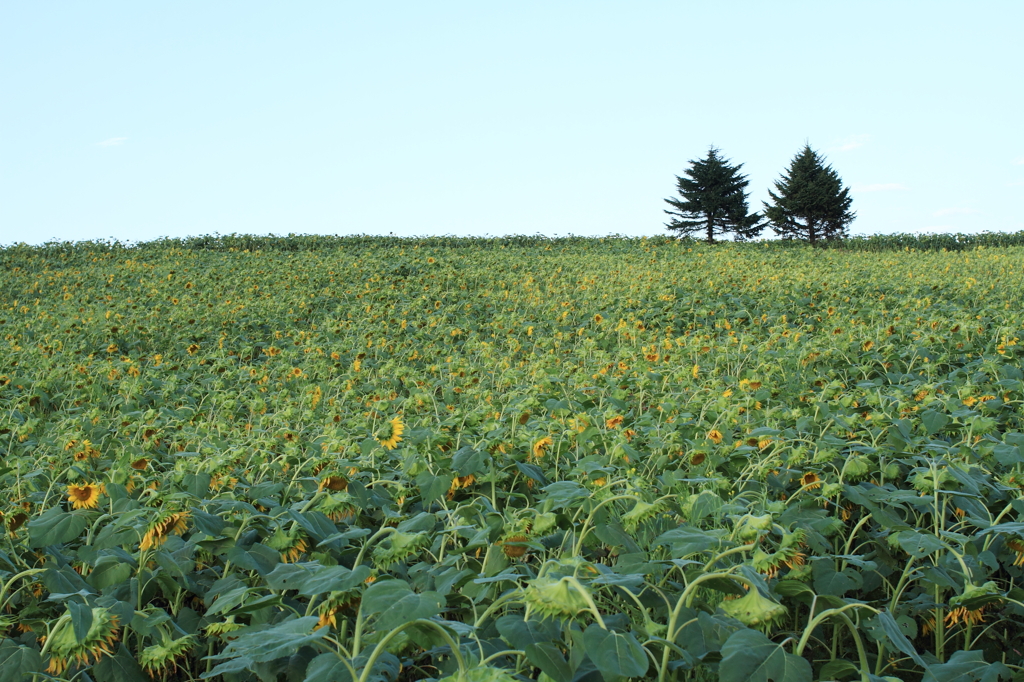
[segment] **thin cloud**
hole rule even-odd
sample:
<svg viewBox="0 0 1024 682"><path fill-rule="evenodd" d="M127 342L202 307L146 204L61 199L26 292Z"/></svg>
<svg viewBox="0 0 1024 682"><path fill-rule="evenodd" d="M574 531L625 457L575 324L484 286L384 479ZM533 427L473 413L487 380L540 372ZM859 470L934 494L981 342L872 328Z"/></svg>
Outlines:
<svg viewBox="0 0 1024 682"><path fill-rule="evenodd" d="M871 136L866 134L862 134L848 137L837 141L827 151L845 152L864 146L870 140Z"/></svg>
<svg viewBox="0 0 1024 682"><path fill-rule="evenodd" d="M895 191L905 190L909 188L899 183L874 183L876 184L859 185L852 188L854 192L860 193L864 192Z"/></svg>
<svg viewBox="0 0 1024 682"><path fill-rule="evenodd" d="M106 147L111 146L117 146L122 144L129 138L125 137L114 137L97 143L98 146Z"/></svg>
<svg viewBox="0 0 1024 682"><path fill-rule="evenodd" d="M957 208L945 208L934 212L932 217L941 217L955 215L966 215L979 213L978 210L966 208Z"/></svg>
<svg viewBox="0 0 1024 682"><path fill-rule="evenodd" d="M1024 179L1020 180L1012 181L1008 183L1007 182L1007 186L1024 186Z"/></svg>
<svg viewBox="0 0 1024 682"><path fill-rule="evenodd" d="M1019 157L1012 162L1016 165L1024 165L1024 156L1020 157Z"/></svg>

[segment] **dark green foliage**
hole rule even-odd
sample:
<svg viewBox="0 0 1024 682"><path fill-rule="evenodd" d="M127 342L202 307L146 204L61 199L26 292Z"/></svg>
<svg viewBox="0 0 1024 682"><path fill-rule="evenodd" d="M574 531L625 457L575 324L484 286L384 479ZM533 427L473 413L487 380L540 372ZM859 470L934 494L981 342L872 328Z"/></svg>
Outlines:
<svg viewBox="0 0 1024 682"><path fill-rule="evenodd" d="M719 156L719 150L712 146L705 159L691 161L685 177L677 176L677 186L681 199L664 199L673 209L664 211L674 218L665 226L683 236L704 238L709 243L713 243L716 236L733 233L738 241L756 237L763 229L762 219L757 213L748 214L747 195L744 191L750 182L739 172L743 165L730 166L728 160Z"/></svg>
<svg viewBox="0 0 1024 682"><path fill-rule="evenodd" d="M823 159L806 144L804 149L794 158L782 179L774 183L779 194L769 191L773 204L765 203L765 214L777 234L786 239L799 239L814 244L821 240L834 240L847 237L847 226L855 219L855 214L849 210L852 200L849 196L849 187L843 187L840 177L832 167L824 165Z"/></svg>

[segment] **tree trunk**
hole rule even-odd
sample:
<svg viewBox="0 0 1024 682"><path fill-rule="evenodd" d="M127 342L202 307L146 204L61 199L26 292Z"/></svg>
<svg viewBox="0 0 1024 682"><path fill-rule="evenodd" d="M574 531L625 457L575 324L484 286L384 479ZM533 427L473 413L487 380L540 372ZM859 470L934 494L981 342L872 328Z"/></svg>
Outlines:
<svg viewBox="0 0 1024 682"><path fill-rule="evenodd" d="M707 224L707 241L710 245L714 243L713 234L713 221L710 219L708 219Z"/></svg>
<svg viewBox="0 0 1024 682"><path fill-rule="evenodd" d="M808 221L808 231L809 243L813 246L816 242L816 238L815 221Z"/></svg>

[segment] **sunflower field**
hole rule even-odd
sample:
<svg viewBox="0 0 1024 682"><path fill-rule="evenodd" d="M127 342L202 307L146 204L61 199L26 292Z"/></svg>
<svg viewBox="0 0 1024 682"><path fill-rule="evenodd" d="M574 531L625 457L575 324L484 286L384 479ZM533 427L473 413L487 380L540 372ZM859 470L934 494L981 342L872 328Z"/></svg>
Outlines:
<svg viewBox="0 0 1024 682"><path fill-rule="evenodd" d="M805 682L828 680L963 682L1024 679L1024 344L1024 247L818 249L782 243L704 245L670 239L422 239L288 237L118 245L92 243L0 248L0 682L194 680L317 682L435 680L454 682L682 680Z"/></svg>

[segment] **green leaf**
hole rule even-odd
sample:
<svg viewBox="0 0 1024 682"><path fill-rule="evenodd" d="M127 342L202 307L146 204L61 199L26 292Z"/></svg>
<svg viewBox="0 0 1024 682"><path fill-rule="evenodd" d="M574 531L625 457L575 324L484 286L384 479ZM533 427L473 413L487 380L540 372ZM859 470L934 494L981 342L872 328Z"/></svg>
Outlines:
<svg viewBox="0 0 1024 682"><path fill-rule="evenodd" d="M200 531L207 535L214 537L220 537L226 523L222 518L216 515L194 508L191 513L192 520L195 527Z"/></svg>
<svg viewBox="0 0 1024 682"><path fill-rule="evenodd" d="M444 598L435 592L415 593L404 580L386 580L372 584L364 594L362 600L362 610L365 615L378 615L377 624L381 630L389 630L408 622L423 618L429 618L439 614L444 606L445 602Z"/></svg>
<svg viewBox="0 0 1024 682"><path fill-rule="evenodd" d="M150 678L145 674L141 667L129 651L123 644L119 644L117 650L113 656L105 656L95 665L89 671L98 682L151 682Z"/></svg>
<svg viewBox="0 0 1024 682"><path fill-rule="evenodd" d="M527 659L555 682L570 682L572 678L572 671L568 662L557 647L549 642L529 643L524 649Z"/></svg>
<svg viewBox="0 0 1024 682"><path fill-rule="evenodd" d="M949 423L949 418L946 414L932 410L925 410L921 415L921 420L927 434L930 435L940 431Z"/></svg>
<svg viewBox="0 0 1024 682"><path fill-rule="evenodd" d="M314 658L307 667L304 682L350 682L352 678L349 670L335 653L324 653Z"/></svg>
<svg viewBox="0 0 1024 682"><path fill-rule="evenodd" d="M860 574L853 569L848 567L842 571L835 571L834 561L830 558L825 558L819 561L815 561L813 565L814 589L819 594L841 597L851 590L860 587L863 583Z"/></svg>
<svg viewBox="0 0 1024 682"><path fill-rule="evenodd" d="M535 465L526 463L521 463L517 462L516 465L517 469L524 475L533 480L537 483L543 486L548 484L548 480L544 475L543 470L539 467Z"/></svg>
<svg viewBox="0 0 1024 682"><path fill-rule="evenodd" d="M513 648L523 650L531 644L546 642L550 642L559 637L559 630L558 623L553 619L535 620L537 619L524 620L522 616L514 614L508 614L497 619L496 626L501 636L511 644Z"/></svg>
<svg viewBox="0 0 1024 682"><path fill-rule="evenodd" d="M546 494L544 501L546 510L554 511L572 505L579 500L590 496L586 488L573 481L558 481L549 485L542 489Z"/></svg>
<svg viewBox="0 0 1024 682"><path fill-rule="evenodd" d="M941 550L945 548L944 543L938 538L932 535L912 530L906 530L900 532L897 537L900 547L914 558L919 559Z"/></svg>
<svg viewBox="0 0 1024 682"><path fill-rule="evenodd" d="M924 661L916 651L913 645L903 632L900 625L890 612L886 611L882 611L875 615L887 637L896 649L907 655L918 665L922 667L927 667Z"/></svg>
<svg viewBox="0 0 1024 682"><path fill-rule="evenodd" d="M65 543L79 537L90 523L84 512L64 512L59 506L55 506L28 522L28 531L31 548L38 548Z"/></svg>
<svg viewBox="0 0 1024 682"><path fill-rule="evenodd" d="M420 490L422 501L425 505L443 496L450 486L450 478L442 476L436 476L428 472L423 472L416 477L415 481Z"/></svg>
<svg viewBox="0 0 1024 682"><path fill-rule="evenodd" d="M851 662L841 659L834 659L827 662L819 671L819 679L824 680L840 679L847 677L859 676L860 672L859 668Z"/></svg>
<svg viewBox="0 0 1024 682"><path fill-rule="evenodd" d="M281 563L265 576L269 588L276 590L297 590L299 595L310 596L335 591L345 591L358 586L370 575L370 568L364 565L351 570L342 566L323 566L316 562L290 564Z"/></svg>
<svg viewBox="0 0 1024 682"><path fill-rule="evenodd" d="M89 593L94 592L77 572L69 566L65 565L61 568L50 568L41 574L41 581L49 592L58 594L69 594L82 592Z"/></svg>
<svg viewBox="0 0 1024 682"><path fill-rule="evenodd" d="M40 653L35 649L19 645L11 639L3 639L0 645L0 682L22 682L31 678L31 673L42 672L44 668Z"/></svg>
<svg viewBox="0 0 1024 682"><path fill-rule="evenodd" d="M453 457L451 463L451 468L453 472L462 477L479 472L484 466L486 459L486 452L477 450L471 446L464 446L457 451Z"/></svg>
<svg viewBox="0 0 1024 682"><path fill-rule="evenodd" d="M322 639L328 632L329 628L325 627L316 628L319 619L315 615L289 620L268 628L250 628L237 634L231 633L234 637L220 654L212 656L212 660L243 658L256 663L270 661L294 654L301 647Z"/></svg>
<svg viewBox="0 0 1024 682"><path fill-rule="evenodd" d="M781 645L773 642L760 632L748 629L742 629L733 634L722 648L722 659L719 670L719 682L811 682L813 678L811 665L806 659L786 652Z"/></svg>
<svg viewBox="0 0 1024 682"><path fill-rule="evenodd" d="M684 624L677 633L675 642L695 658L700 659L711 653L719 652L731 635L739 629L737 622L719 615L713 615L702 611L696 613L691 609L683 609L680 619Z"/></svg>
<svg viewBox="0 0 1024 682"><path fill-rule="evenodd" d="M85 581L97 590L102 590L112 585L116 585L125 582L132 575L133 567L115 555L105 555L98 559L94 568Z"/></svg>
<svg viewBox="0 0 1024 682"><path fill-rule="evenodd" d="M637 677L645 674L649 666L649 661L645 650L631 633L617 633L606 630L595 624L591 624L584 633L584 647L587 654L604 677Z"/></svg>
<svg viewBox="0 0 1024 682"><path fill-rule="evenodd" d="M985 661L983 651L965 651L954 652L946 663L934 663L928 666L922 682L996 682L998 678L1010 679L1012 675L1011 671L1001 663L989 663Z"/></svg>
<svg viewBox="0 0 1024 682"><path fill-rule="evenodd" d="M70 600L67 604L76 640L80 643L85 640L93 621L93 615L92 608L83 603Z"/></svg>
<svg viewBox="0 0 1024 682"><path fill-rule="evenodd" d="M717 534L684 524L679 527L666 532L656 538L652 546L656 547L663 545L670 546L672 558L683 558L687 556L719 547L721 543L721 534Z"/></svg>

